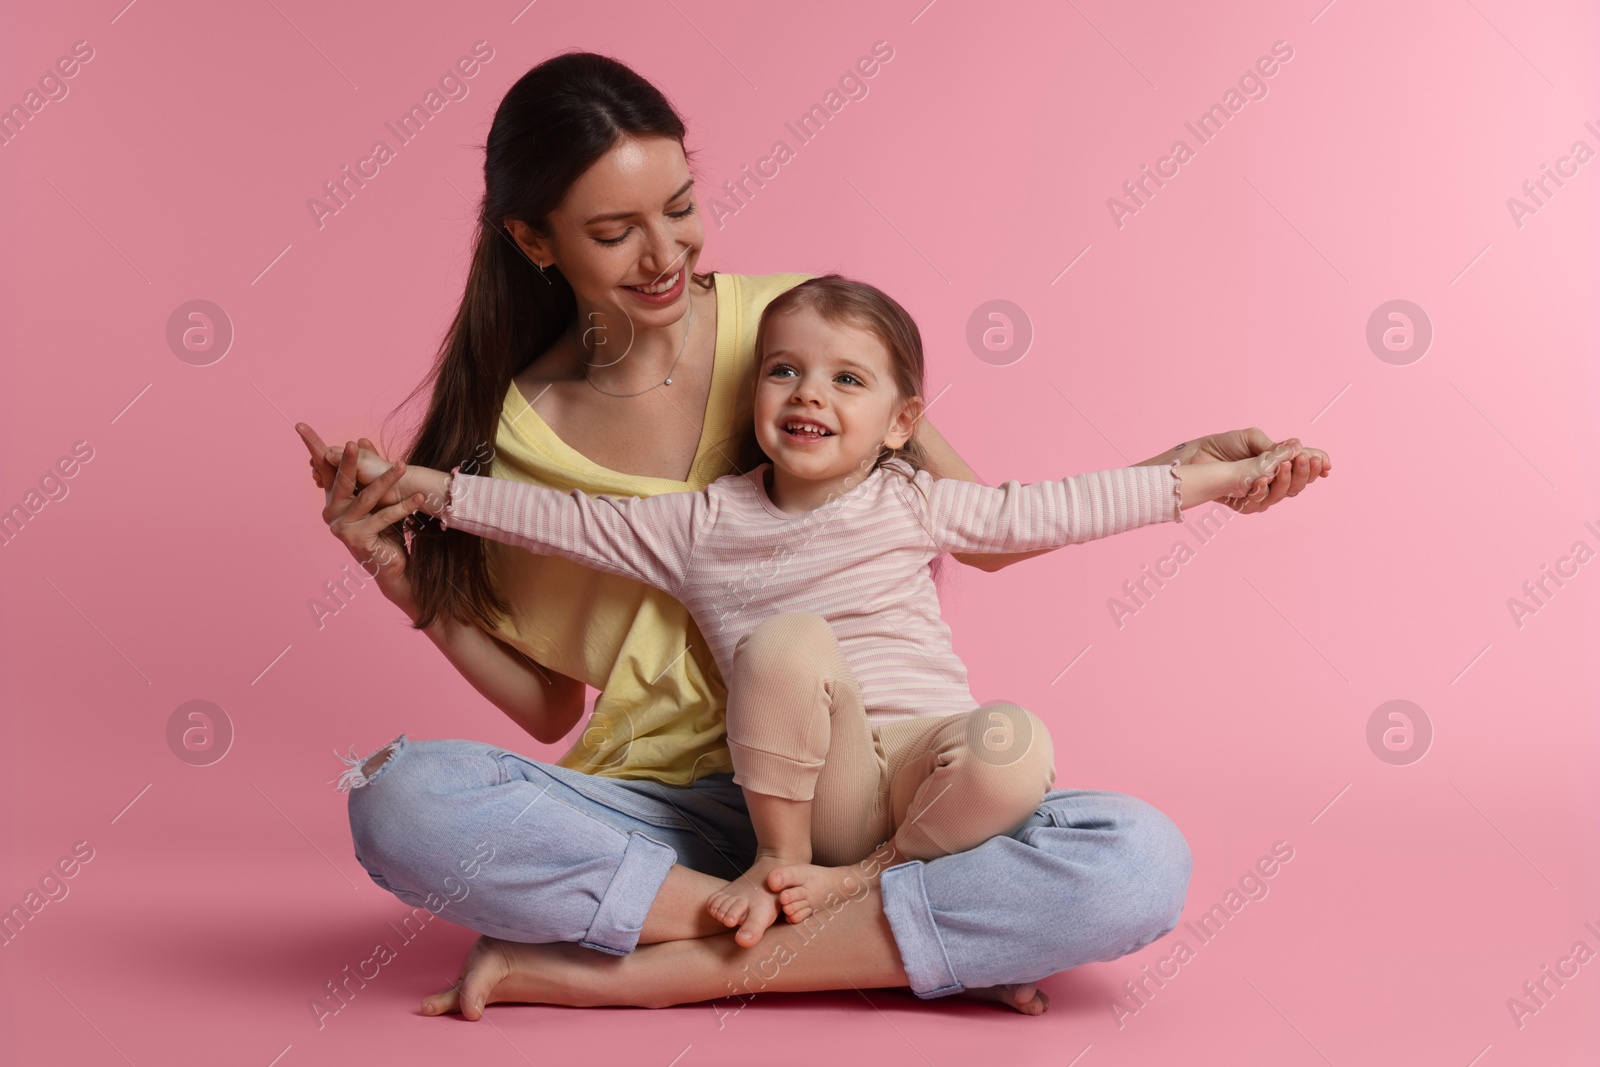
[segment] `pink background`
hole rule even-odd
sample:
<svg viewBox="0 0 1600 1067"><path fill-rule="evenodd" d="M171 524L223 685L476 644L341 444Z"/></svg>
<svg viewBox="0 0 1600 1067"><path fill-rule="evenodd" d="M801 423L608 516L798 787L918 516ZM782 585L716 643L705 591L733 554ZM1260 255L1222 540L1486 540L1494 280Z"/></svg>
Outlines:
<svg viewBox="0 0 1600 1067"><path fill-rule="evenodd" d="M1517 227L1505 202L1600 124L1599 18L1590 4L1443 3L1008 4L816 2L778 7L716 2L352 5L110 2L8 5L0 104L17 100L79 39L95 56L0 154L5 375L0 505L10 508L79 440L95 455L0 553L5 698L1 905L9 909L79 840L95 855L0 956L0 1049L15 1063L253 1064L586 1062L633 1064L833 1061L897 1064L1580 1064L1600 1050L1600 962L1591 961L1519 1029L1506 1002L1597 927L1594 646L1600 563L1590 562L1519 629L1506 602L1580 540L1600 549L1595 430L1598 159ZM1132 956L1053 977L1044 1018L882 991L764 998L721 1027L706 1004L647 1013L499 1006L480 1027L419 1016L418 999L452 980L471 933L434 924L319 1031L306 1003L407 909L369 881L353 857L332 748L370 751L395 735L477 738L554 759L489 705L370 586L319 631L306 604L351 560L323 526L294 419L335 440L372 432L425 370L459 297L488 121L503 91L530 66L568 46L612 53L663 87L688 120L707 212L722 182L755 161L879 39L895 49L868 88L720 229L708 219L707 267L739 272L840 270L878 283L908 304L928 340L936 424L990 483L1123 466L1204 433L1251 425L1328 450L1336 473L1264 515L1234 519L1119 630L1106 603L1183 535L1174 527L1141 530L992 575L963 570L947 589L948 613L980 699L1016 699L1052 724L1063 785L1127 791L1172 815L1196 854L1186 920L1208 910L1278 840L1295 855L1226 929L1119 1028L1109 1005L1185 928ZM469 88L319 231L305 204L480 39L495 51ZM1434 324L1432 348L1408 366L1380 361L1364 340L1368 316L1392 298L1416 302ZM195 698L223 707L237 735L220 763L190 767L168 750L168 717ZM193 298L220 304L237 332L224 359L193 367L167 347L167 317ZM1036 332L1026 356L1005 366L979 360L965 340L969 315L992 298L1019 304ZM1397 767L1368 749L1368 716L1394 698L1422 707L1435 731L1425 759ZM1210 145L1183 130L1280 39L1295 53ZM1182 136L1196 156L1119 230L1105 202Z"/></svg>

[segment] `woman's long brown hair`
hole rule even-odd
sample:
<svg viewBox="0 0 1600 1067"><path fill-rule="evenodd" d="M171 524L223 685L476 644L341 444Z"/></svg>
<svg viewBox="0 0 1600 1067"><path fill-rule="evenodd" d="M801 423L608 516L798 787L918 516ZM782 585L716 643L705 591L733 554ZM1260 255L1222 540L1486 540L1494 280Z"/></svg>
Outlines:
<svg viewBox="0 0 1600 1067"><path fill-rule="evenodd" d="M424 392L430 392L428 407L404 460L410 465L484 473L493 456L503 402L513 378L558 338L577 313L574 292L558 268L536 269L509 233L505 221L517 218L539 233L578 177L624 137L669 137L683 144L686 127L670 103L651 83L620 62L594 53L568 52L533 67L511 87L498 106L484 149L484 189L469 272L460 304L429 374L395 410L399 413ZM413 627L426 629L440 614L493 631L509 606L491 578L484 540L457 530L442 529L434 518L418 515L411 524L407 573L421 612ZM710 288L711 275L694 275L695 283Z"/></svg>

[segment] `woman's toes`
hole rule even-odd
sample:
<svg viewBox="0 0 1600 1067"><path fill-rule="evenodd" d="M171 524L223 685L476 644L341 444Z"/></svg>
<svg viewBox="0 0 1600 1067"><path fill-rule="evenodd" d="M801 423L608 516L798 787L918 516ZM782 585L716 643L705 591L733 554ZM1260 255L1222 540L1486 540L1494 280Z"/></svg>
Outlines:
<svg viewBox="0 0 1600 1067"><path fill-rule="evenodd" d="M494 990L511 972L511 962L500 942L487 936L478 938L469 952L462 976L450 989L432 995L424 999L423 1008L425 1015L439 1015L458 1010L467 1020L476 1021L482 1017L483 1010Z"/></svg>
<svg viewBox="0 0 1600 1067"><path fill-rule="evenodd" d="M1047 1010L1049 1003L1048 996L1033 983L1020 983L1016 984L979 988L969 988L964 995L977 999L987 999L996 1001L1021 1013L1036 1016L1042 1014Z"/></svg>
<svg viewBox="0 0 1600 1067"><path fill-rule="evenodd" d="M460 982L459 1010L465 1019L475 1021L481 1019L488 997L503 975L492 976L480 969L468 973Z"/></svg>
<svg viewBox="0 0 1600 1067"><path fill-rule="evenodd" d="M1031 1015L1039 1015L1048 1009L1048 996L1031 982L1011 987L1011 1004L1020 1012Z"/></svg>
<svg viewBox="0 0 1600 1067"><path fill-rule="evenodd" d="M453 1013L459 1010L459 994L457 986L453 985L447 989L424 998L422 1008L424 1014L431 1016Z"/></svg>

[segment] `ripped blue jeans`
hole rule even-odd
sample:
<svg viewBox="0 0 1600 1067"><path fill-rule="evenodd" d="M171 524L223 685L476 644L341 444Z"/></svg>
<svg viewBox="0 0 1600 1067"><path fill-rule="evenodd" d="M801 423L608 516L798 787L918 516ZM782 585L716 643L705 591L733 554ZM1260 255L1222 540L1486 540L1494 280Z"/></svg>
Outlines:
<svg viewBox="0 0 1600 1067"><path fill-rule="evenodd" d="M757 845L740 788L729 773L706 776L686 787L590 775L469 740L410 740L402 733L369 778L353 755L337 786L346 792L355 856L377 884L404 902L491 937L529 943L572 942L618 956L634 950L649 908L674 862L728 880L749 868ZM925 999L998 984L1035 981L1087 962L1111 960L1137 950L1171 930L1179 920L1191 872L1191 851L1174 823L1151 805L1130 796L1100 790L1051 790L1022 828L961 853L890 867L880 877L883 906L913 992Z"/></svg>

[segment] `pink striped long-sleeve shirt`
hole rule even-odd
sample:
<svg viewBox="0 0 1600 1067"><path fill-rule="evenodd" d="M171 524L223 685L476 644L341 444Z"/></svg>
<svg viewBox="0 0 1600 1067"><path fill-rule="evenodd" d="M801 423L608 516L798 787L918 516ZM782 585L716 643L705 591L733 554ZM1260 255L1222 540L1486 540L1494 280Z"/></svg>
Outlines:
<svg viewBox="0 0 1600 1067"><path fill-rule="evenodd" d="M892 458L849 491L804 514L786 514L772 502L764 485L769 464L715 480L702 490L632 497L565 492L516 481L452 473L442 524L542 554L551 554L659 587L685 604L726 678L738 639L774 613L814 613L829 621L861 687L870 722L965 712L977 706L941 612L929 564L940 553L1014 553L1078 544L1160 521L1180 521L1180 484L1175 465L1126 467L1026 485L1011 480L997 487L915 471L912 481L887 468L913 473L902 461Z"/></svg>

